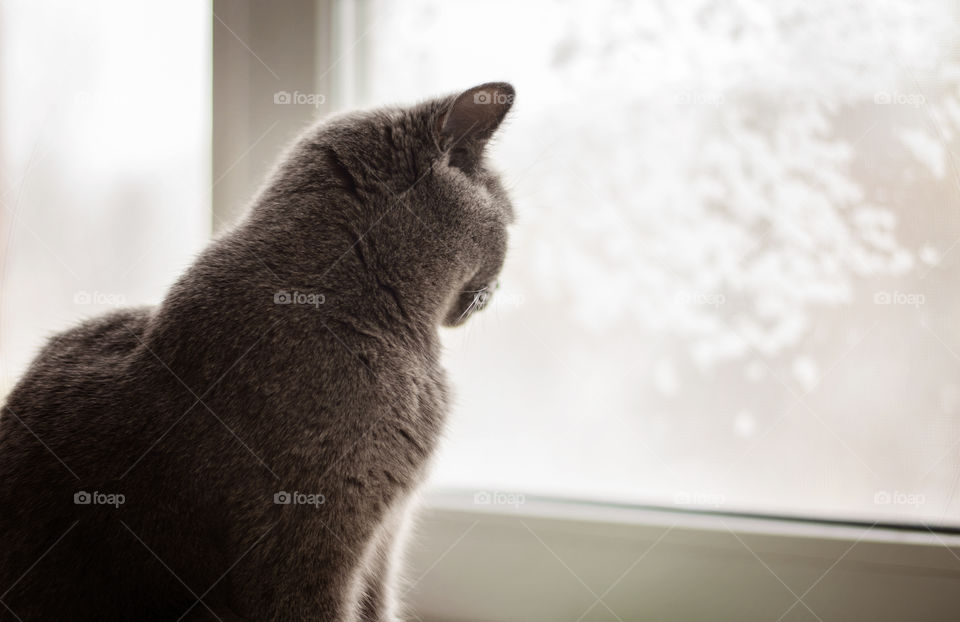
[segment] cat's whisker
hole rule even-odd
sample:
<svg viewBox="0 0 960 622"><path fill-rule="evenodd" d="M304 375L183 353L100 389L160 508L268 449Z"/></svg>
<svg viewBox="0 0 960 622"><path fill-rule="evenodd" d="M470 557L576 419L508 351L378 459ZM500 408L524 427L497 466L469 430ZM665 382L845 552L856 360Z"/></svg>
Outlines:
<svg viewBox="0 0 960 622"><path fill-rule="evenodd" d="M486 302L489 298L488 293L490 286L488 285L479 290L472 291L468 290L463 291L462 293L471 293L475 294L471 302L461 315L458 318L458 322L474 311L485 306Z"/></svg>
<svg viewBox="0 0 960 622"><path fill-rule="evenodd" d="M477 293L471 302L459 317L457 321L461 321L465 317L471 313L476 307L482 294L483 293Z"/></svg>

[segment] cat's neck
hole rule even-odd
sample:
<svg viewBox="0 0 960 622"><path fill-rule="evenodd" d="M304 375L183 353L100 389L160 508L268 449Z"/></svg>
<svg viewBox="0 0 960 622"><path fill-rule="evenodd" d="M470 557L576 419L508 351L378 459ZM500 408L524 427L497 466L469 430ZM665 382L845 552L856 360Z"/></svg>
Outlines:
<svg viewBox="0 0 960 622"><path fill-rule="evenodd" d="M444 256L447 250L427 230L409 233L422 250L415 265L409 265L409 249L394 249L395 239L386 233L400 224L388 214L370 228L336 221L301 223L294 219L273 220L266 209L259 215L253 215L235 233L236 245L247 254L246 268L259 273L257 277L274 283L279 301L288 293L292 304L313 304L327 317L378 326L391 332L424 335L435 335L463 278L461 266Z"/></svg>

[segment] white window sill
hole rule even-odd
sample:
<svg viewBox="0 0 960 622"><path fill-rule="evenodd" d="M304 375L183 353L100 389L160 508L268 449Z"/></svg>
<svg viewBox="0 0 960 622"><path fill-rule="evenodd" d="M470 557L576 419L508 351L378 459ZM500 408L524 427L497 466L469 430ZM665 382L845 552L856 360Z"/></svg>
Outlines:
<svg viewBox="0 0 960 622"><path fill-rule="evenodd" d="M702 512L608 506L530 498L518 505L475 504L472 492L429 493L409 553L411 587L405 599L424 621L455 620L485 621L636 620L857 620L960 620L960 533L873 525L830 523Z"/></svg>

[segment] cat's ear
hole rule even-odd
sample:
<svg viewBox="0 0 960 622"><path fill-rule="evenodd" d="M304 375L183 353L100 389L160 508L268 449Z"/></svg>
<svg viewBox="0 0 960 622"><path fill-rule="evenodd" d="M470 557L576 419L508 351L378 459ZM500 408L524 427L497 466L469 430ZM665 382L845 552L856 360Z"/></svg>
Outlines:
<svg viewBox="0 0 960 622"><path fill-rule="evenodd" d="M515 92L510 84L502 82L492 82L473 87L463 92L453 100L440 123L440 143L442 150L450 152L450 164L469 172L478 162L486 143L500 125L513 103Z"/></svg>

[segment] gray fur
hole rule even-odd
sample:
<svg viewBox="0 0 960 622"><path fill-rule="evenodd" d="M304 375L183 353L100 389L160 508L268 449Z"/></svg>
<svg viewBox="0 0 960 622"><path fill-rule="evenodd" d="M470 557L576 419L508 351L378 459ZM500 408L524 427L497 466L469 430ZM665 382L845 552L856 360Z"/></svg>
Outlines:
<svg viewBox="0 0 960 622"><path fill-rule="evenodd" d="M155 308L128 309L94 319L52 338L9 396L0 425L0 620L277 620L396 620L393 587L399 534L444 426L449 396L439 359L438 326L461 324L485 299L502 266L512 208L502 185L484 164L483 147L511 106L513 91L508 84L492 83L409 107L351 113L319 123L292 146L239 225L210 245ZM77 492L124 495L120 506L74 503ZM312 495L313 505L274 503L279 491Z"/></svg>

